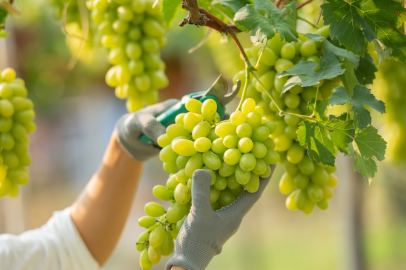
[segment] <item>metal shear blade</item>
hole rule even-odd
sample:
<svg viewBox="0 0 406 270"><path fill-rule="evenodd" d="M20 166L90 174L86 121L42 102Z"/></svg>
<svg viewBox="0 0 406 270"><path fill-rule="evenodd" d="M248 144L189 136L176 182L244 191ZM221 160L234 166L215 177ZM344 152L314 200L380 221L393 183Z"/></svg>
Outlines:
<svg viewBox="0 0 406 270"><path fill-rule="evenodd" d="M210 88L206 91L204 95L210 95L214 96L219 100L220 104L224 106L230 102L238 93L241 86L241 83L238 79L237 84L237 86L235 90L228 94L227 95L228 89L228 84L226 80L220 75Z"/></svg>

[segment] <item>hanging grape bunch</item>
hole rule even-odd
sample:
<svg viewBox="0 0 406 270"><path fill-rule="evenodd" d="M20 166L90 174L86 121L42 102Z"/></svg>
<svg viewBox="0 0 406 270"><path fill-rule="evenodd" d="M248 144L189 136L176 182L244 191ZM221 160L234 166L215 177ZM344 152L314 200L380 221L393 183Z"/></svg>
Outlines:
<svg viewBox="0 0 406 270"><path fill-rule="evenodd" d="M191 98L185 105L189 112L177 115L176 123L167 127L166 132L158 138L158 143L162 148L160 155L165 171L171 173L167 181L166 186L158 185L153 188L154 196L164 201L169 201L173 204L165 211L164 207L155 202L147 203L145 207L146 216L139 219L139 225L147 229L137 240L137 250L142 251L141 258L141 268L150 269L152 265L159 262L161 255L166 256L171 254L174 246L173 239L175 239L191 207L191 195L192 175L195 170L202 169L208 170L212 176L210 192L210 200L213 210L217 210L230 204L245 190L251 193L257 192L261 178L267 178L271 173L270 164L276 164L279 160L279 154L274 150L275 146L274 141L269 137L276 127L274 123L264 120L262 108L258 107L253 99L248 99L243 103L241 111L237 111L231 114L230 120L220 122L216 101L207 98L203 103Z"/></svg>
<svg viewBox="0 0 406 270"><path fill-rule="evenodd" d="M332 188L337 185L337 179L333 173L337 168L318 164L308 156L306 147L299 144L296 132L302 119L294 115L310 115L307 104L315 102L317 87L301 87L297 85L281 95L282 89L288 80L288 76L278 78L277 75L292 68L301 61L319 62L322 55L321 43L302 36L297 42L289 43L282 41L277 34L273 39L269 40L267 45L260 43L247 50L251 63L255 64L260 59L256 73L267 90L271 92L275 102L271 101L263 87L255 78L251 77L247 91L248 96L258 100L266 118L275 122L276 127L270 136L275 141L275 148L281 157L280 162L284 164L286 171L280 180L279 185L280 192L287 195L286 204L287 208L291 210L301 209L306 214L311 213L316 205L321 209L325 209L329 206L327 200L333 197ZM328 100L334 88L340 85L341 81L338 77L331 80L322 81L318 91L317 100L323 100L328 104ZM327 38L329 34L329 27L326 26L315 32ZM233 80L245 80L245 70L236 74ZM291 114L282 116L279 115L279 109Z"/></svg>
<svg viewBox="0 0 406 270"><path fill-rule="evenodd" d="M31 158L28 152L28 148L30 141L27 134L34 132L37 128L33 120L35 115L33 102L27 98L27 90L22 79L16 78L16 72L10 68L6 68L1 72L0 81L0 144L1 148L0 161L0 197L6 196L15 197L18 195L18 185L24 185L28 183L29 179L29 175L26 168L31 164Z"/></svg>
<svg viewBox="0 0 406 270"><path fill-rule="evenodd" d="M91 16L93 21L98 24L98 30L101 35L101 45L108 49L108 61L113 65L106 74L106 83L110 86L115 88L115 93L118 98L123 99L127 98L127 107L128 111L133 112L142 108L145 103L149 105L158 102L158 89L168 86L168 80L164 72L165 68L165 64L160 57L160 48L166 45L166 30L161 11L161 3L158 1L154 7L154 0L97 0L93 2Z"/></svg>

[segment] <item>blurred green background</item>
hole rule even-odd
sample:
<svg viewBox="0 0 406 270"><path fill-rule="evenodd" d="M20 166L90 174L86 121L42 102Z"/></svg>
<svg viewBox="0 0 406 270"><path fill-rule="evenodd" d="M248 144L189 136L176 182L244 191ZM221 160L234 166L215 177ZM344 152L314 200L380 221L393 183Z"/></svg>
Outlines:
<svg viewBox="0 0 406 270"><path fill-rule="evenodd" d="M277 180L283 172L283 166L279 167L263 197L246 217L236 235L224 246L222 254L214 258L208 269L240 270L244 269L301 270L398 270L406 268L406 187L405 167L406 152L402 151L406 121L403 111L406 94L403 81L406 77L406 65L392 62L381 64L387 75L392 70L398 71L388 80L385 73L379 75L373 86L373 93L387 102L389 114L383 117L376 114L376 124L389 143L387 160L379 164L379 171L371 186L363 179L352 172L351 161L341 155L338 159L338 175L340 182L330 206L326 211L317 210L308 216L298 212L291 212L284 207L285 196L279 193ZM41 226L49 219L53 211L60 210L70 205L98 167L117 119L126 112L125 101L116 99L113 90L105 85L103 77L109 66L101 49L85 49L73 70L68 70L67 65L76 52L75 41L63 34L61 21L55 19L47 2L42 0L16 0L16 6L21 12L21 17L9 20L7 25L11 34L8 40L0 40L0 69L10 66L16 69L19 76L23 78L36 107L38 129L31 137L32 164L30 168L31 182L22 188L20 196L16 199L3 198L0 202L0 233L18 233ZM160 90L160 99L180 97L187 93L206 90L220 73L231 79L232 75L243 67L236 48L221 35L213 32L205 45L190 55L188 50L198 44L207 33L207 29L188 26L181 28L175 25L186 13L181 13L168 34L168 46L162 51L170 83L168 88ZM104 269L141 269L138 262L139 254L135 249L136 238L142 231L136 220L143 215L144 203L155 199L151 192L153 185L165 183L168 173L153 168L161 167L159 158L147 162L139 189L126 227L119 244ZM302 10L302 16L314 19L319 10L320 0ZM241 34L243 45L249 45L249 36ZM310 30L306 24L299 24L299 32ZM153 269L163 269L166 258ZM230 110L236 107L234 103L229 106Z"/></svg>

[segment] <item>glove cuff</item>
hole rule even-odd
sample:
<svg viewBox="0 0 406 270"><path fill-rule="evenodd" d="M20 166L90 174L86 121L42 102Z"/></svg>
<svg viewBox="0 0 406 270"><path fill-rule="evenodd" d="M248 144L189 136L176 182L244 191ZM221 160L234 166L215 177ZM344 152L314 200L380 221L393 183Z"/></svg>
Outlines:
<svg viewBox="0 0 406 270"><path fill-rule="evenodd" d="M210 247L204 244L192 241L184 241L176 246L174 252L172 256L168 261L166 265L166 270L171 270L172 266L180 266L188 270L202 270L206 268L212 259L217 253Z"/></svg>

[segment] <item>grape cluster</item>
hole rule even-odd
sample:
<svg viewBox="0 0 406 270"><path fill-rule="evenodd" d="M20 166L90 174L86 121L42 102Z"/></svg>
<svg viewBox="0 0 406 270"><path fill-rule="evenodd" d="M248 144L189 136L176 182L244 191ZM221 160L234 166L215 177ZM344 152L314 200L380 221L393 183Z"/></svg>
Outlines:
<svg viewBox="0 0 406 270"><path fill-rule="evenodd" d="M160 158L163 162L163 167L170 175L165 186L159 184L153 188L153 195L159 199L173 203L167 210L157 202L148 202L145 207L146 216L139 219L139 225L147 229L137 240L137 250L142 251L140 264L143 269L150 269L153 264L159 262L161 255L165 256L171 254L176 237L191 207L191 198L192 176L194 171L200 169L208 170L212 177L210 192L210 200L213 210L217 210L230 204L245 190L251 193L257 192L261 178L266 178L272 173L269 164L276 164L279 160L279 155L274 149L276 143L269 137L276 127L274 123L266 121L263 117L263 109L257 105L253 99L246 99L242 106L242 110L232 113L229 120L220 122L216 100L208 99L202 102L191 98L185 105L189 112L177 115L175 123L168 126L165 133L158 138L158 144L162 147Z"/></svg>
<svg viewBox="0 0 406 270"><path fill-rule="evenodd" d="M160 48L166 45L166 29L161 10L162 6L161 2L157 2L154 7L155 0L95 0L91 6L91 15L92 19L98 26L98 30L101 35L101 45L108 49L108 60L113 65L108 71L106 75L106 83L110 86L115 88L115 93L118 98L123 99L127 98L127 107L128 111L133 112L142 108L145 104L155 104L158 100L158 89L168 86L168 80L164 72L165 68L165 64L160 57Z"/></svg>
<svg viewBox="0 0 406 270"><path fill-rule="evenodd" d="M273 96L275 103L270 99L258 81L254 78L250 79L247 91L248 96L258 101L258 105L263 109L265 118L275 122L276 126L270 137L275 141L275 148L281 157L279 161L285 165L286 172L280 180L279 185L282 194L291 194L287 197L286 204L287 208L291 210L301 209L306 214L311 213L316 205L321 209L325 209L329 206L327 200L333 197L332 188L337 185L337 179L333 173L337 168L318 164L308 157L306 146L301 146L298 142L296 131L302 118L292 115L279 116L278 107L285 112L295 114L310 115L308 108L308 103L315 99L317 90L315 87L307 87L303 88L297 85L281 95L281 91L289 77L276 78L278 74L291 68L301 61L309 61L318 63L322 55L321 43L301 36L298 41L290 43L281 40L278 33L273 39L269 40L267 45L258 44L246 50L252 64L257 62L261 54L260 62L256 73L266 88ZM318 100L323 99L327 105L333 89L341 83L339 77L331 80L322 81L319 89ZM327 38L330 34L327 26L319 29L316 33ZM237 79L245 81L245 70L236 74L233 80L236 84Z"/></svg>
<svg viewBox="0 0 406 270"><path fill-rule="evenodd" d="M27 98L27 91L23 80L16 77L16 72L10 68L6 68L1 72L0 81L0 174L0 198L7 195L15 198L18 194L18 185L24 185L28 183L29 179L29 175L26 167L31 164L31 158L28 152L28 148L30 141L26 134L33 133L36 129L36 125L33 121L35 115L33 102Z"/></svg>

